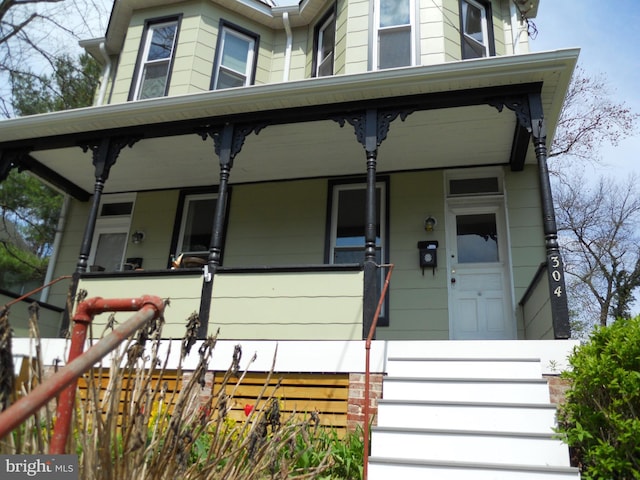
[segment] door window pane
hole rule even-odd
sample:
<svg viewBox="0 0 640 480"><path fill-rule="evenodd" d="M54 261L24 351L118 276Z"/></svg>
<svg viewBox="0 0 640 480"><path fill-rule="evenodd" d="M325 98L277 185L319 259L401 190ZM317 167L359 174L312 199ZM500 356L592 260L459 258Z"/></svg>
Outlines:
<svg viewBox="0 0 640 480"><path fill-rule="evenodd" d="M499 262L497 226L495 213L483 214L460 215L456 216L456 227L458 263L476 263Z"/></svg>
<svg viewBox="0 0 640 480"><path fill-rule="evenodd" d="M122 259L127 239L127 232L119 232L117 233L104 233L100 234L97 242L96 251L94 259L94 264L104 268L107 271L116 271L121 270Z"/></svg>

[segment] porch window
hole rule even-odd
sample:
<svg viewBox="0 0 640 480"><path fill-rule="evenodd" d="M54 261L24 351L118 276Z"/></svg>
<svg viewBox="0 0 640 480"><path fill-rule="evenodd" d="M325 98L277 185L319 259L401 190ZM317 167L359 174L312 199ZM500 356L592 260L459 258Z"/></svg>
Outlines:
<svg viewBox="0 0 640 480"><path fill-rule="evenodd" d="M218 41L212 89L221 89L245 86L252 84L257 53L258 37L253 34L222 22Z"/></svg>
<svg viewBox="0 0 640 480"><path fill-rule="evenodd" d="M331 10L316 27L314 38L314 76L318 77L334 75L334 57L335 45L336 19L335 10Z"/></svg>
<svg viewBox="0 0 640 480"><path fill-rule="evenodd" d="M360 183L336 183L331 186L330 199L330 229L328 241L328 254L327 263L336 264L359 263L364 262L365 234L366 184ZM376 262L380 264L388 262L387 254L388 234L387 228L388 222L388 210L386 194L387 190L387 181L381 181L376 184ZM388 301L385 301L378 325L383 326L388 326ZM378 292L381 292L384 279L384 270L380 268L380 274L378 278Z"/></svg>
<svg viewBox="0 0 640 480"><path fill-rule="evenodd" d="M377 50L374 56L374 69L382 69L413 65L415 56L414 13L414 0L377 0L374 20Z"/></svg>
<svg viewBox="0 0 640 480"><path fill-rule="evenodd" d="M178 27L178 19L148 24L143 39L136 83L133 99L142 99L166 96L168 91L170 71L174 56Z"/></svg>
<svg viewBox="0 0 640 480"><path fill-rule="evenodd" d="M182 253L186 255L207 257L211 243L211 238L217 199L217 195L213 194L194 194L185 196L181 219L178 241L176 248L176 255Z"/></svg>
<svg viewBox="0 0 640 480"><path fill-rule="evenodd" d="M474 0L461 0L460 5L461 42L462 46L462 58L467 59L487 57L495 54L491 17L490 4Z"/></svg>

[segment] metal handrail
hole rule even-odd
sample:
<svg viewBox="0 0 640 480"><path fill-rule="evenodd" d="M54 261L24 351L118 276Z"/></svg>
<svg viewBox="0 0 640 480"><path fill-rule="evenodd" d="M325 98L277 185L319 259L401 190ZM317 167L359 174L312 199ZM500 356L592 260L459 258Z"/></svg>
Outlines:
<svg viewBox="0 0 640 480"><path fill-rule="evenodd" d="M63 280L72 278L72 275L64 275L53 280L15 299L7 303L2 306L3 308L7 308L25 299L38 292ZM36 302L38 301L33 300Z"/></svg>
<svg viewBox="0 0 640 480"><path fill-rule="evenodd" d="M363 433L364 438L363 469L363 480L367 480L368 476L369 439L369 429L370 391L369 387L370 379L370 357L371 343L375 332L382 307L388 288L392 272L394 268L394 264L382 265L378 267L389 267L374 316L365 344L366 357L365 362L364 418Z"/></svg>
<svg viewBox="0 0 640 480"><path fill-rule="evenodd" d="M135 332L153 319L163 315L165 302L157 296L144 296L139 298L113 299L104 299L100 297L91 298L79 303L73 318L74 322L68 361L64 367L35 388L27 395L23 397L0 414L0 439L3 438L35 412L60 393L57 410L57 418L49 450L49 454L62 454L65 450L70 429L78 378ZM83 353L88 326L96 314L116 311L138 311L133 316L95 344L90 349Z"/></svg>

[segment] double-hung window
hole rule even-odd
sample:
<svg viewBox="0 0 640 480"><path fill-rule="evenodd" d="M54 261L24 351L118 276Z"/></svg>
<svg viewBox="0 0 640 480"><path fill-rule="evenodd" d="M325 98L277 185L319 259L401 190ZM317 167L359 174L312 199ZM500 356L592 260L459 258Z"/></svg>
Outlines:
<svg viewBox="0 0 640 480"><path fill-rule="evenodd" d="M185 196L181 215L179 231L175 252L176 256L182 253L186 255L193 256L207 257L211 243L212 230L217 199L217 194L207 193L205 194L194 194Z"/></svg>
<svg viewBox="0 0 640 480"><path fill-rule="evenodd" d="M366 194L366 184L360 183L334 183L330 193L330 229L328 237L328 254L327 263L333 264L360 263L364 262L365 236ZM387 182L381 181L376 184L376 264L388 263L387 252L387 204L386 200ZM388 302L385 302L384 310L379 322L380 326L388 325ZM380 274L377 280L379 294L382 289L384 271L380 268Z"/></svg>
<svg viewBox="0 0 640 480"><path fill-rule="evenodd" d="M415 42L413 29L414 21L414 0L376 0L376 7L374 19L375 23L377 49L374 58L376 69L381 69L413 65L415 61Z"/></svg>
<svg viewBox="0 0 640 480"><path fill-rule="evenodd" d="M222 22L220 27L213 78L213 89L222 89L245 86L252 84L255 67L255 58L257 54L258 38L249 32L238 29Z"/></svg>
<svg viewBox="0 0 640 480"><path fill-rule="evenodd" d="M315 45L314 54L314 76L319 77L333 75L334 71L335 38L336 30L336 19L335 10L331 10L318 25L315 30L314 45Z"/></svg>
<svg viewBox="0 0 640 480"><path fill-rule="evenodd" d="M133 98L142 99L165 96L168 92L169 80L172 62L174 57L178 27L178 19L147 24L146 31L144 36Z"/></svg>
<svg viewBox="0 0 640 480"><path fill-rule="evenodd" d="M462 53L462 58L467 59L487 57L495 54L493 42L493 34L492 25L490 21L491 17L489 4L485 4L474 0L460 0L460 14Z"/></svg>

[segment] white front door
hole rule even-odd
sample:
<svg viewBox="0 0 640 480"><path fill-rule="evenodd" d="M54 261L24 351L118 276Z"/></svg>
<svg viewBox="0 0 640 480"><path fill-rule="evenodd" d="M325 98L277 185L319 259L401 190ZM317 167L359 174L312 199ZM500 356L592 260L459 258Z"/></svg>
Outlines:
<svg viewBox="0 0 640 480"><path fill-rule="evenodd" d="M504 208L501 200L487 201L466 198L464 204L456 202L449 202L447 216L447 243L449 278L449 294L450 338L460 340L483 339L514 339L516 335L515 320L511 291Z"/></svg>

